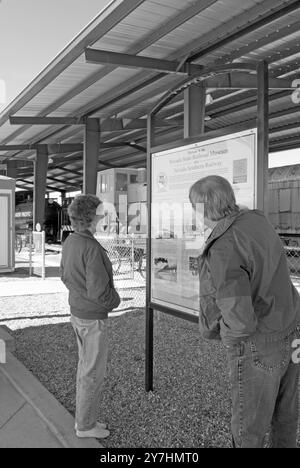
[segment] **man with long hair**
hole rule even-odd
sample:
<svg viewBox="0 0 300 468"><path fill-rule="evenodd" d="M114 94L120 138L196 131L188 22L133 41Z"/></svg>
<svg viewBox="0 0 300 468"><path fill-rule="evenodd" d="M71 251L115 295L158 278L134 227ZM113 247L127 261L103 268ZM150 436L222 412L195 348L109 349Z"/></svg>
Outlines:
<svg viewBox="0 0 300 468"><path fill-rule="evenodd" d="M193 208L202 213L204 204L204 222L212 231L199 258L200 298L200 308L199 321L202 337L209 339L221 339L225 347L229 366L232 391L232 433L234 446L241 448L260 448L264 446L265 435L271 427L271 443L274 448L296 448L298 420L298 388L300 364L292 360L294 350L293 345L300 335L300 297L290 278L286 257L282 243L276 232L263 213L257 210L249 210L241 209L237 206L233 189L227 180L219 176L209 176L197 181L191 188L189 194Z"/></svg>

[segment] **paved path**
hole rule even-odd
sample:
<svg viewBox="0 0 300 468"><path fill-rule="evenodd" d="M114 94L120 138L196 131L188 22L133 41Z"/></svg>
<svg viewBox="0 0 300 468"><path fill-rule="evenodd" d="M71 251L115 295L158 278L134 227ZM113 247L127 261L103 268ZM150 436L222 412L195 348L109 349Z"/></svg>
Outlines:
<svg viewBox="0 0 300 468"><path fill-rule="evenodd" d="M39 278L31 279L33 278L26 278L15 278L11 279L7 278L5 281L0 279L0 297L19 296L34 295L56 293L67 292L66 288L60 279L61 278L51 278L43 280Z"/></svg>
<svg viewBox="0 0 300 468"><path fill-rule="evenodd" d="M16 358L8 351L6 351L6 363L0 363L0 448L101 448L100 444L94 439L79 439L75 436L74 427L74 419L68 412ZM0 352L0 362L4 360L4 354ZM5 332L0 328L0 336L4 337Z"/></svg>

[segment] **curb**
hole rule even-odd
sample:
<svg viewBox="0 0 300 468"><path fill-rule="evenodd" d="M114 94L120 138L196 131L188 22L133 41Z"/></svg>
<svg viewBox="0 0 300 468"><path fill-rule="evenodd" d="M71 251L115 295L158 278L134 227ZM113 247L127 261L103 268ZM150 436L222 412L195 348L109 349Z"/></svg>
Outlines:
<svg viewBox="0 0 300 468"><path fill-rule="evenodd" d="M10 329L4 325L2 326L0 326L0 340L4 341L7 350L14 354L15 351L15 339L10 335L8 331Z"/></svg>
<svg viewBox="0 0 300 468"><path fill-rule="evenodd" d="M0 365L0 371L16 390L34 410L56 438L63 448L95 448L100 449L103 447L94 439L78 439L75 434L74 429L74 419L71 415L55 398L31 373L26 367L22 364L9 352L7 352L7 363Z"/></svg>

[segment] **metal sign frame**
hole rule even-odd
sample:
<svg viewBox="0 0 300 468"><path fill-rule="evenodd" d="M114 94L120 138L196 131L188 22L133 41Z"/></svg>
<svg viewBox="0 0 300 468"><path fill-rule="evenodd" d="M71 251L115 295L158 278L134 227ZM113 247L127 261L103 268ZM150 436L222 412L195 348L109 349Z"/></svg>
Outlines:
<svg viewBox="0 0 300 468"><path fill-rule="evenodd" d="M215 72L211 70L204 70L201 77L190 79L183 83L179 87L168 92L152 110L148 115L147 134L147 183L148 217L147 264L146 297L145 376L145 387L147 392L153 390L153 350L154 328L154 310L155 310L197 323L198 317L184 312L159 305L151 301L151 263L152 253L151 228L152 214L151 210L152 198L152 153L167 150L185 145L209 140L218 137L228 137L232 134L244 130L252 130L248 128L228 128L228 132L218 130L203 134L205 113L203 109L205 102L202 82ZM269 124L269 103L268 98L269 82L268 65L266 61L257 62L256 70L257 78L257 94L258 98L257 111L257 155L256 174L256 207L267 213L267 178L269 138L268 128ZM184 121L184 139L168 145L160 146L155 146L155 121L157 113L180 92L185 92ZM225 73L235 65L216 70L218 74ZM252 65L249 72L253 73Z"/></svg>

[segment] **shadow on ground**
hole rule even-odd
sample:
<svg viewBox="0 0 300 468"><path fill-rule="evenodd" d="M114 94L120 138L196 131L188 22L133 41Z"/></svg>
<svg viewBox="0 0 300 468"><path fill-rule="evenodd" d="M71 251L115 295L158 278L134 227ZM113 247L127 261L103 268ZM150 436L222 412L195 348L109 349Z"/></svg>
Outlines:
<svg viewBox="0 0 300 468"><path fill-rule="evenodd" d="M12 279L11 280L19 278L37 277L37 278L42 277L42 268L40 267L34 267L32 270L32 274L30 275L28 266L19 266L15 268L14 272L0 273L0 280L8 280ZM48 278L53 278L55 277L60 278L60 276L59 267L54 267L50 266L45 268L45 277ZM18 264L22 264L23 263L28 265L28 262L18 262Z"/></svg>
<svg viewBox="0 0 300 468"><path fill-rule="evenodd" d="M136 311L109 320L110 349L107 375L103 399L99 411L99 418L108 422L112 435L102 444L108 447L226 447L230 446L230 405L226 367L219 345L199 343L197 326L187 322L168 317L155 320L155 343L154 392L147 393L145 389L144 312ZM77 360L77 346L71 324L65 323L35 327L31 327L11 332L16 340L16 356L73 415L75 411L75 387Z"/></svg>
<svg viewBox="0 0 300 468"><path fill-rule="evenodd" d="M230 424L231 403L226 361L221 344L202 341L199 337L197 325L167 315L156 315L154 326L154 391L146 393L145 388L145 342L144 331L145 323L143 310L109 319L109 338L110 347L108 369L103 398L99 410L99 418L108 422L112 435L102 443L105 447L182 448L231 447ZM28 328L11 332L16 340L16 354L18 359L23 362L55 397L74 415L75 409L75 388L77 357L76 341L70 323L59 324Z"/></svg>

